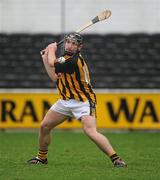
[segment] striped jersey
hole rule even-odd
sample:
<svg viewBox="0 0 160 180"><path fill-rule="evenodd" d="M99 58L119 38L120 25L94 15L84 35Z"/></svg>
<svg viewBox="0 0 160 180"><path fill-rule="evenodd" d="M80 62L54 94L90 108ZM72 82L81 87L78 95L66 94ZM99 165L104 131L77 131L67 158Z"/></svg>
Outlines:
<svg viewBox="0 0 160 180"><path fill-rule="evenodd" d="M55 72L58 73L56 74L61 73L61 75L57 80L56 84L59 91L60 95L63 100L75 99L76 100L83 101L83 102L88 100L91 104L96 104L96 97L95 93L94 93L90 82L90 78L87 65L86 65L85 61L80 53L77 53L72 56L65 54L63 57L65 58L65 62L63 63L56 62L55 65Z"/></svg>

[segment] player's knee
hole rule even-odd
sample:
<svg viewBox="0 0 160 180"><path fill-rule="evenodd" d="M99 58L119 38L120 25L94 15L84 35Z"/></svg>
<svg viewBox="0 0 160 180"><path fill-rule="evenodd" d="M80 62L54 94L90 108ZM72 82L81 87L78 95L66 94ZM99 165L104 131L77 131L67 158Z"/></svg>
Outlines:
<svg viewBox="0 0 160 180"><path fill-rule="evenodd" d="M87 127L83 127L84 132L87 136L92 137L96 134L96 129L94 128Z"/></svg>
<svg viewBox="0 0 160 180"><path fill-rule="evenodd" d="M41 122L40 127L40 131L43 132L48 132L52 129L47 123Z"/></svg>

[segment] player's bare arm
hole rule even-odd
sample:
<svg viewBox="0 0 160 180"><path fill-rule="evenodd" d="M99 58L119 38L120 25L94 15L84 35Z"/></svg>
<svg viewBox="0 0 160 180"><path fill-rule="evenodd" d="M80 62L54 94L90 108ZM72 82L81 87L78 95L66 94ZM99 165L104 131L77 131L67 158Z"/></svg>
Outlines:
<svg viewBox="0 0 160 180"><path fill-rule="evenodd" d="M48 52L47 56L48 54L48 62L49 66L54 67L54 65L56 61L57 57L56 59L56 53L55 55L57 48L57 43L55 42L56 43L52 43L48 45L46 49Z"/></svg>
<svg viewBox="0 0 160 180"><path fill-rule="evenodd" d="M49 50L48 46L45 50L44 54L42 56L43 62L48 75L51 79L52 81L56 81L58 79L58 75L55 73L55 69L54 66L50 66L48 56L49 58Z"/></svg>

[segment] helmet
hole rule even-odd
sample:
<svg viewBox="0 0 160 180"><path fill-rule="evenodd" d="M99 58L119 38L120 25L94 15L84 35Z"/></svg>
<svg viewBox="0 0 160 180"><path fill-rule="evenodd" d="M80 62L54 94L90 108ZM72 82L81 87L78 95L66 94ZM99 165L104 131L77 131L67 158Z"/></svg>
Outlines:
<svg viewBox="0 0 160 180"><path fill-rule="evenodd" d="M65 36L65 40L72 39L70 40L75 40L79 45L82 44L83 44L83 37L78 33L73 33L69 34Z"/></svg>

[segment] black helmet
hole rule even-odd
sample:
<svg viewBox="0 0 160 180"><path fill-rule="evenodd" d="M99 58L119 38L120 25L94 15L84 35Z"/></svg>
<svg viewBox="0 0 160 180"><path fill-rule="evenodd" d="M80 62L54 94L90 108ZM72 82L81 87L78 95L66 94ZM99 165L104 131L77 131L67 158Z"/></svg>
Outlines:
<svg viewBox="0 0 160 180"><path fill-rule="evenodd" d="M70 40L75 40L79 45L82 44L83 44L83 37L78 33L73 33L69 34L65 36L65 40L72 39Z"/></svg>

